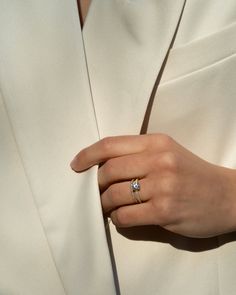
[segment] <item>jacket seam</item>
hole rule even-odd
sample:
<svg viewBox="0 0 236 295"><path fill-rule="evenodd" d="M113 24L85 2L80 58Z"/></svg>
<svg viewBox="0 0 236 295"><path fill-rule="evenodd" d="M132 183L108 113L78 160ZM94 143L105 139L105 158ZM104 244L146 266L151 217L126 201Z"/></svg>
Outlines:
<svg viewBox="0 0 236 295"><path fill-rule="evenodd" d="M235 53L228 55L225 57L215 61L209 64L205 65L204 66L185 73L167 80L165 80L162 82L160 82L160 87L165 86L170 83L175 82L176 82L179 80L187 78L192 75L202 72L205 70L210 69L210 68L218 65L219 64L223 63L231 58L236 57L236 53Z"/></svg>

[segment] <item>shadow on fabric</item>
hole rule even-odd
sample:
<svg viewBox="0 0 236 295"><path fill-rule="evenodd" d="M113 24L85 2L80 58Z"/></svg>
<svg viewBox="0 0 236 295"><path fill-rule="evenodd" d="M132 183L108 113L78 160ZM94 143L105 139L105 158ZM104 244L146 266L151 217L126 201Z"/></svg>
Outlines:
<svg viewBox="0 0 236 295"><path fill-rule="evenodd" d="M217 248L227 243L231 242L236 241L236 232L229 233L214 237L208 238L191 238L176 234L164 229L159 226L151 225L153 226L141 226L129 228L117 228L117 230L120 234L129 239L133 240L152 241L156 242L167 243L178 249L193 252L198 252L205 251Z"/></svg>

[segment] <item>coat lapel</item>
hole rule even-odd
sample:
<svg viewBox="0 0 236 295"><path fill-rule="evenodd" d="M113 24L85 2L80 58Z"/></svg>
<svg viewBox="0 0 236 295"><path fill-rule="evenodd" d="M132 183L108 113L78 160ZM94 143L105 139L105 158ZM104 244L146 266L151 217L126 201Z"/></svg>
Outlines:
<svg viewBox="0 0 236 295"><path fill-rule="evenodd" d="M72 156L83 147L97 140L100 132L101 136L116 134L139 133L151 91L173 36L185 0L175 1L117 1L113 0L105 1L94 0L91 7L84 29L84 37L93 101L90 91L77 10L76 1L29 1L22 3L2 0L0 6L0 78L3 97L24 169L23 171L38 211L42 232L41 238L51 251L51 258L43 257L50 264L55 263L61 288L68 294L89 294L96 290L97 294L115 294L112 271L103 223L95 168L79 176L70 171L69 164ZM38 274L43 277L43 273Z"/></svg>
<svg viewBox="0 0 236 295"><path fill-rule="evenodd" d="M141 0L133 1L122 0L118 1L114 0L106 1L93 0L88 17L85 24L83 32L93 96L100 133L102 137L106 136L124 134L139 134L149 99L156 80L174 35L185 2L184 0L176 1L159 1L155 0L145 1Z"/></svg>
<svg viewBox="0 0 236 295"><path fill-rule="evenodd" d="M2 0L0 6L0 78L3 96L9 116L26 176L38 211L42 230L45 235L40 237L47 243L52 255L48 263L54 262L61 282L66 294L94 294L94 290L99 294L115 294L111 263L105 234L95 167L86 173L78 175L71 171L69 164L73 156L79 150L98 139L98 133L89 86L76 1L72 0L68 1L57 0L47 1L6 1ZM39 272L40 278L45 275Z"/></svg>

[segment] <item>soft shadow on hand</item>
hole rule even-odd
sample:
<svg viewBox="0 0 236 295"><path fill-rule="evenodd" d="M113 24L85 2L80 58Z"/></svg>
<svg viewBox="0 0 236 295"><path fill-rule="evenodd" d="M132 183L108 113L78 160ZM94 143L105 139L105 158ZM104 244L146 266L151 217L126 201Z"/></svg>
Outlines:
<svg viewBox="0 0 236 295"><path fill-rule="evenodd" d="M222 235L214 237L208 238L191 238L183 236L173 233L158 226L153 225L149 226L141 226L129 228L117 228L117 230L120 234L129 239L133 240L152 241L156 242L167 243L178 249L193 252L197 252L206 251L212 249L217 248L225 244L236 240L236 232L229 233Z"/></svg>

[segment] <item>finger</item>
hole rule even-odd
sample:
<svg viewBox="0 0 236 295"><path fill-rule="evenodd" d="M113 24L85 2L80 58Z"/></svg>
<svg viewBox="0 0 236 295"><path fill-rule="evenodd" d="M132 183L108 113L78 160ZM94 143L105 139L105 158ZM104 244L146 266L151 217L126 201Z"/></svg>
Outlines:
<svg viewBox="0 0 236 295"><path fill-rule="evenodd" d="M135 153L142 151L145 147L145 140L141 136L137 136L127 136L107 137L84 149L78 153L71 163L71 168L76 171L81 171L86 169L92 166L103 162L110 158L116 157L128 154Z"/></svg>
<svg viewBox="0 0 236 295"><path fill-rule="evenodd" d="M125 155L139 153L151 147L155 146L155 148L162 150L166 148L173 140L169 136L162 134L150 134L148 135L141 135L123 136L107 137L84 149L78 153L71 163L71 168L75 171L79 172L89 168L94 165L99 164L111 158L119 157Z"/></svg>
<svg viewBox="0 0 236 295"><path fill-rule="evenodd" d="M110 212L111 211L119 207L127 205L135 204L138 202L137 201L132 193L131 188L131 182L124 182L120 183L117 183L110 186L101 196L101 200L104 213ZM143 202L149 200L150 196L150 191L149 180L147 179L142 179L139 181L140 185L140 190L139 194L142 201Z"/></svg>
<svg viewBox="0 0 236 295"><path fill-rule="evenodd" d="M152 225L156 223L155 217L152 206L150 202L128 206L121 207L116 210L113 211L110 215L111 218L113 223L118 227L129 227L145 225Z"/></svg>
<svg viewBox="0 0 236 295"><path fill-rule="evenodd" d="M115 183L123 181L130 180L134 178L138 178L140 179L145 177L148 173L150 169L151 155L147 155L145 152L141 154L136 154L115 158L109 160L103 165L99 168L98 173L98 180L99 186L101 191L103 191L107 188L113 183Z"/></svg>

